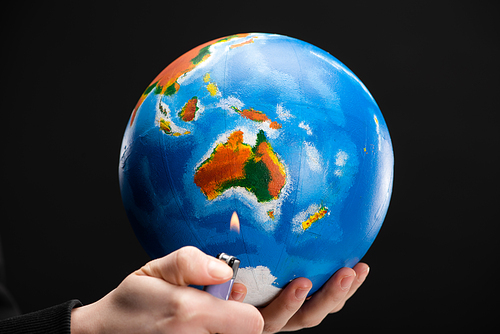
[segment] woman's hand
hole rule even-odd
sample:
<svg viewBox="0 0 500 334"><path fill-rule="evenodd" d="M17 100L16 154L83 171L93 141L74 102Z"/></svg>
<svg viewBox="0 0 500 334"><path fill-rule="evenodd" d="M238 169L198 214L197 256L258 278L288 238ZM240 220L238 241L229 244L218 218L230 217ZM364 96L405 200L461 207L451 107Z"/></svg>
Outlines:
<svg viewBox="0 0 500 334"><path fill-rule="evenodd" d="M211 333L258 334L262 333L264 321L260 312L252 305L230 301L223 301L207 293L187 286L191 284L200 285L220 284L229 280L232 276L232 269L221 261L204 253L193 247L185 247L164 257L150 262L140 269L128 276L117 288L95 303L74 309L71 318L71 333L80 333Z"/></svg>
<svg viewBox="0 0 500 334"><path fill-rule="evenodd" d="M260 310L264 320L264 328L263 333L275 333L281 331L293 331L319 325L328 314L337 312L341 310L347 300L351 297L364 281L368 275L369 269L368 265L364 263L358 263L353 269L349 268L341 268L312 296L306 300L307 294L312 287L311 281L306 278L298 278L294 280L281 292L279 296L268 305ZM235 284L232 291L231 299L239 301L243 301L246 291L246 287L242 284Z"/></svg>

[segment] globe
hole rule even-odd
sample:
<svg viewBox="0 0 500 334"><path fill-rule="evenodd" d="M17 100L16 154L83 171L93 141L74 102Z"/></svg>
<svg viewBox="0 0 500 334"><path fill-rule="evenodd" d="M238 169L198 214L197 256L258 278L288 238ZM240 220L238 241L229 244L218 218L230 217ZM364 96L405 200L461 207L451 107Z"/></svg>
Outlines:
<svg viewBox="0 0 500 334"><path fill-rule="evenodd" d="M191 244L214 256L221 252L235 256L241 261L236 281L244 283L249 291L244 302L262 306L269 302L294 278L307 276L313 283L312 295L342 266L352 267L363 257L379 232L387 211L392 191L393 175L393 151L388 129L380 110L367 88L345 65L328 53L308 43L278 34L244 33L216 39L192 49L168 65L145 90L132 112L123 137L119 166L119 178L122 197L130 223L143 248L154 259ZM229 226L233 211L239 216L239 226Z"/></svg>

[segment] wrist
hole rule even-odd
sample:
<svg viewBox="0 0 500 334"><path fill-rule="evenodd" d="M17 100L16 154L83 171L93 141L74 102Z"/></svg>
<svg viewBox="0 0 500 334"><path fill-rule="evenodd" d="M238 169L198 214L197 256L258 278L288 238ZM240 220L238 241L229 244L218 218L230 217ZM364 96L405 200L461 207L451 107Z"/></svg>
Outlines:
<svg viewBox="0 0 500 334"><path fill-rule="evenodd" d="M74 308L71 313L71 334L95 334L99 333L96 317L92 316L92 308L94 307L94 303L89 305L87 305L80 307Z"/></svg>

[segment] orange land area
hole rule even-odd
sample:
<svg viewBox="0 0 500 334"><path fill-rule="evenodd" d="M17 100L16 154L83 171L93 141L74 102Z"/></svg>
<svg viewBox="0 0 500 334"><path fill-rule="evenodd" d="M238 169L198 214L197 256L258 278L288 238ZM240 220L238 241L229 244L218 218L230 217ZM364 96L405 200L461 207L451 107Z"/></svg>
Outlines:
<svg viewBox="0 0 500 334"><path fill-rule="evenodd" d="M243 187L255 194L259 202L277 199L286 182L286 172L284 167L273 150L270 144L266 140L264 132L261 130L258 135L257 143L254 148L247 144L243 143L243 131L235 131L229 137L227 142L222 144L218 144L209 158L205 160L197 170L194 176L194 182L201 190L209 200L213 200L228 188L235 187ZM259 163L264 165L267 171L263 171L259 166Z"/></svg>
<svg viewBox="0 0 500 334"><path fill-rule="evenodd" d="M279 195L281 190L286 182L286 175L284 167L278 159L272 148L268 142L261 142L257 148L257 152L255 162L262 160L266 166L269 170L270 174L270 179L268 184L268 188L269 192L273 199L277 199Z"/></svg>
<svg viewBox="0 0 500 334"><path fill-rule="evenodd" d="M264 122L268 121L270 122L269 127L273 129L279 129L283 126L281 124L275 121L271 121L266 114L265 114L261 111L256 110L252 108L246 109L241 110L233 106L231 108L242 116L248 119L258 122Z"/></svg>
<svg viewBox="0 0 500 334"><path fill-rule="evenodd" d="M133 122L137 111L152 89L157 88L156 93L159 94L164 94L169 87L173 92L177 92L180 87L177 81L180 76L192 70L196 65L205 60L210 56L210 53L206 53L202 59L195 64L191 61L199 55L200 51L205 47L213 44L213 41L201 45L189 51L175 60L169 65L155 78L142 95L134 108L130 124L134 123Z"/></svg>
<svg viewBox="0 0 500 334"><path fill-rule="evenodd" d="M230 49L232 49L246 45L253 43L254 43L254 38L250 38L250 39L241 43L235 44L230 46Z"/></svg>
<svg viewBox="0 0 500 334"><path fill-rule="evenodd" d="M198 111L197 103L198 101L197 97L194 97L188 101L184 106L179 113L179 116L183 121L188 122L193 121L196 115L196 111Z"/></svg>
<svg viewBox="0 0 500 334"><path fill-rule="evenodd" d="M142 95L136 105L132 113L130 124L132 125L136 115L136 112L150 92L154 89L156 94L164 94L169 89L169 95L176 93L179 90L180 86L177 81L180 76L187 73L196 67L200 63L210 57L210 53L208 47L213 44L220 42L224 42L237 37L244 37L249 34L238 34L219 39L217 39L198 46L187 52L175 60L169 65L155 78Z"/></svg>
<svg viewBox="0 0 500 334"><path fill-rule="evenodd" d="M199 167L194 177L195 184L199 187L209 200L213 200L219 195L218 190L223 183L232 180L245 178L244 166L246 161L251 157L252 153L251 146L243 143L243 131L236 131L229 136L227 143L222 144L218 144L211 155L204 164Z"/></svg>

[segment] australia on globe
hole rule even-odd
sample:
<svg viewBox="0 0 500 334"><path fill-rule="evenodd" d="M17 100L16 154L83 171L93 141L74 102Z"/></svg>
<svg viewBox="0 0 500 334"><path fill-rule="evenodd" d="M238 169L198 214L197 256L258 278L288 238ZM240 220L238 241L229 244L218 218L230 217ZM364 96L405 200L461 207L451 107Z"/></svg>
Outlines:
<svg viewBox="0 0 500 334"><path fill-rule="evenodd" d="M209 200L213 200L227 189L235 187L242 187L254 194L259 202L265 202L278 198L281 190L284 186L286 181L286 173L283 164L281 163L268 142L262 129L258 134L256 143L254 147L243 143L243 131L236 131L230 135L227 142L216 147L210 157L201 164L196 170L194 177L194 181Z"/></svg>
<svg viewBox="0 0 500 334"><path fill-rule="evenodd" d="M308 277L313 283L312 295L339 268L356 264L367 251L380 229L387 211L392 191L393 173L393 156L391 139L383 116L367 88L348 68L330 54L306 42L277 34L245 33L217 39L194 48L173 61L148 86L133 109L122 142L119 170L121 193L129 220L141 244L152 258L161 257L183 246L192 245L213 256L222 252L238 257L241 263L236 280L245 284L248 290L245 302L263 306L273 299L287 283L297 277ZM240 231L230 230L229 221L234 210L240 218Z"/></svg>

